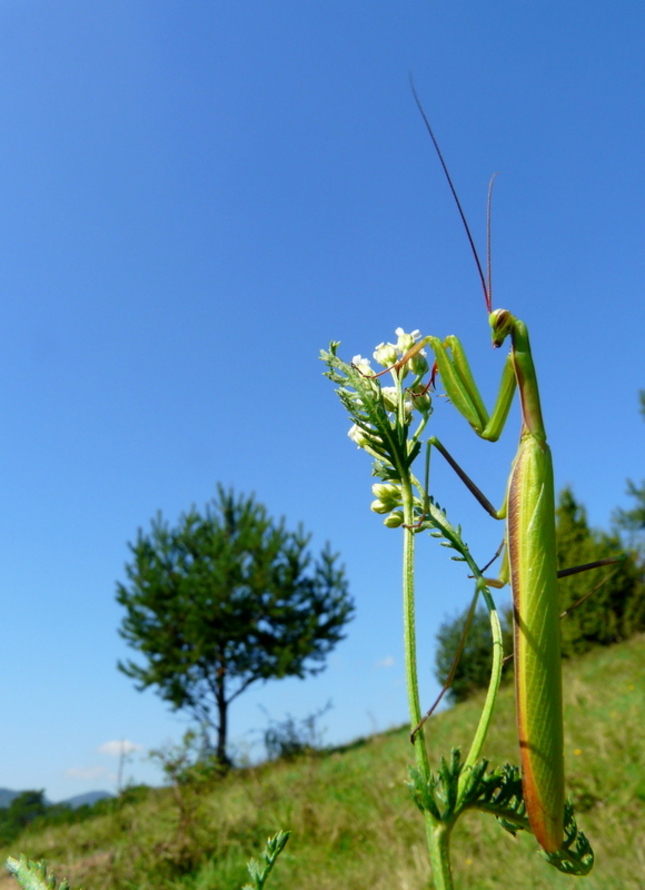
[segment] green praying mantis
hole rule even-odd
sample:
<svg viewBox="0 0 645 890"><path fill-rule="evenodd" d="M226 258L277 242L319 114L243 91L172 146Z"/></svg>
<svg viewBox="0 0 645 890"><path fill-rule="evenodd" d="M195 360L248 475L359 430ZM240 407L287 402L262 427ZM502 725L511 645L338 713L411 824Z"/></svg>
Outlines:
<svg viewBox="0 0 645 890"><path fill-rule="evenodd" d="M447 396L481 438L495 442L502 432L516 388L520 391L522 423L518 450L512 464L504 502L499 510L480 498L493 517L506 520L504 558L496 587L511 582L514 605L514 653L518 731L525 801L530 825L540 845L548 852L555 852L563 841L564 788L563 723L559 610L557 587L554 486L552 460L541 411L538 387L526 326L505 309L491 310L490 294L486 295L494 347L500 347L509 336L512 343L494 409L489 416L473 378L461 344L455 337L430 342ZM436 439L432 444L455 466L453 459Z"/></svg>
<svg viewBox="0 0 645 890"><path fill-rule="evenodd" d="M500 578L486 581L492 586L501 587L511 581L514 609L514 653L517 721L521 761L523 790L529 824L541 847L548 852L555 852L562 846L565 793L559 597L557 589L557 577L616 562L608 559L561 572L557 571L554 482L552 459L541 410L538 384L526 325L504 308L493 310L490 267L490 208L492 179L488 199L488 260L486 277L463 210L433 131L413 87L413 94L435 148L467 234L483 289L494 348L500 348L509 337L510 351L505 364L495 405L490 415L486 409L460 341L453 335L443 340L429 335L413 347L400 363L428 344L435 355L435 370L441 378L446 395L480 438L494 442L502 434L515 393L519 389L521 412L520 444L512 464L502 507L496 509L464 472L436 437L430 440L493 518L506 521Z"/></svg>

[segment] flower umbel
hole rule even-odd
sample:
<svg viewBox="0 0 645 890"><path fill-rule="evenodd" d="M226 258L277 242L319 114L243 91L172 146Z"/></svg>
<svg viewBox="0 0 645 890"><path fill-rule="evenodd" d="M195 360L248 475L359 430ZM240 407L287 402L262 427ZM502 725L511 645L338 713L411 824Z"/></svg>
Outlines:
<svg viewBox="0 0 645 890"><path fill-rule="evenodd" d="M409 485L411 480L410 467L421 447L420 438L430 416L432 409L428 386L421 378L428 368L428 362L422 354L419 330L408 334L398 328L396 344L382 343L374 350L374 359L390 372L393 385L383 386L380 381L384 370L377 375L372 371L369 360L360 355L355 356L350 364L343 362L337 355L338 343L332 343L329 351L322 355L328 366L327 376L338 385L337 391L353 422L348 434L358 447L368 452L375 460L373 473L384 481L373 488L375 498L370 509L386 516L385 524L389 527L398 527L403 523L401 485ZM403 385L404 378L414 372L414 379L409 387ZM424 500L420 486L415 484L419 491L419 505ZM415 430L411 429L416 416L418 422Z"/></svg>

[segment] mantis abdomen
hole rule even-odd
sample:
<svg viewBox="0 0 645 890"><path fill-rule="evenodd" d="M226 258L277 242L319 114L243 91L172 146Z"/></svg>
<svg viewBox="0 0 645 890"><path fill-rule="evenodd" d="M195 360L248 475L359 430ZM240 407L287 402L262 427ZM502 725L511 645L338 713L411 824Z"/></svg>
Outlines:
<svg viewBox="0 0 645 890"><path fill-rule="evenodd" d="M518 731L522 766L524 795L531 828L542 847L549 852L557 851L563 839L564 786L563 729L560 628L557 583L553 470L549 446L524 428L509 481L507 507L507 542L515 618L515 669Z"/></svg>

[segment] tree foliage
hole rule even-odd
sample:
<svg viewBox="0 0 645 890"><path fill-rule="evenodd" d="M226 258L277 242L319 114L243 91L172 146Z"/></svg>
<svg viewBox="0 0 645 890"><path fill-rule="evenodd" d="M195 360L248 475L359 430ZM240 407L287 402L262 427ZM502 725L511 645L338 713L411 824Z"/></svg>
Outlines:
<svg viewBox="0 0 645 890"><path fill-rule="evenodd" d="M556 511L556 533L558 568L568 568L608 558L622 558L620 563L560 579L558 586L562 611L569 608L603 581L595 592L561 621L563 656L582 654L597 645L608 645L628 638L645 629L645 568L634 553L624 553L619 536L596 531L589 527L585 508L576 500L570 488L565 488L560 494ZM449 694L450 700L460 702L488 684L492 660L490 625L487 612L481 608L475 614ZM437 634L436 675L442 686L449 675L461 637L468 609L455 619L442 624ZM512 609L501 615L505 653L512 653Z"/></svg>
<svg viewBox="0 0 645 890"><path fill-rule="evenodd" d="M447 695L452 704L464 701L479 689L487 687L490 678L492 663L492 643L490 621L487 610L481 606L474 614L470 629L450 688ZM435 658L435 675L442 687L449 676L459 645L469 610L468 608L455 619L445 622L441 625L437 634L437 648ZM505 655L513 652L512 631L512 614L509 610L500 614L504 643Z"/></svg>
<svg viewBox="0 0 645 890"><path fill-rule="evenodd" d="M48 809L48 805L45 800L43 790L26 790L17 795L6 808L0 808L0 843L8 844L21 833L23 829L38 817L44 815Z"/></svg>
<svg viewBox="0 0 645 890"><path fill-rule="evenodd" d="M119 634L145 657L146 664L119 663L119 668L142 689L152 686L175 709L187 709L203 725L217 731L216 753L226 763L227 714L229 704L253 682L289 676L302 677L322 671L327 654L343 636L343 628L354 612L344 572L327 545L315 562L307 548L311 537L300 527L294 532L286 531L283 521L275 523L252 497L237 496L219 486L218 495L201 514L194 508L181 516L177 527L171 529L159 513L146 534L140 528L136 542L129 545L133 560L126 565L127 584L117 584L117 600L126 610Z"/></svg>
<svg viewBox="0 0 645 890"><path fill-rule="evenodd" d="M632 508L627 510L618 507L614 514L614 519L619 529L626 531L635 542L639 542L645 532L645 479L638 487L631 479L627 479L627 494L635 500L635 504ZM639 392L640 411L645 421L645 389Z"/></svg>
<svg viewBox="0 0 645 890"><path fill-rule="evenodd" d="M606 558L624 558L623 563L563 578L559 582L560 600L563 611L575 603L602 581L606 579L581 605L563 619L561 625L563 654L568 656L585 652L597 645L608 645L628 638L645 628L645 578L643 567L632 552L625 554L618 536L589 529L585 507L576 501L571 489L565 488L560 495L556 512L558 568L562 569Z"/></svg>

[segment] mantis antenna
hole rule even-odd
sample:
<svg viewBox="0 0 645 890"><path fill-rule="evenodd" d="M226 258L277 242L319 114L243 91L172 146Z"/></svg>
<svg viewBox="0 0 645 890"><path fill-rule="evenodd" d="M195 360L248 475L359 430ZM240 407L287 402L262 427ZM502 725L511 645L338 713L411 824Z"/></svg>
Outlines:
<svg viewBox="0 0 645 890"><path fill-rule="evenodd" d="M491 260L491 215L493 183L497 173L492 176L489 184L487 206L487 275L484 274L483 267L466 217L446 163L425 111L416 90L412 77L410 75L410 84L414 99L430 136L455 202L468 239L472 254L474 258L484 294L486 306L489 314L492 310L492 283Z"/></svg>

